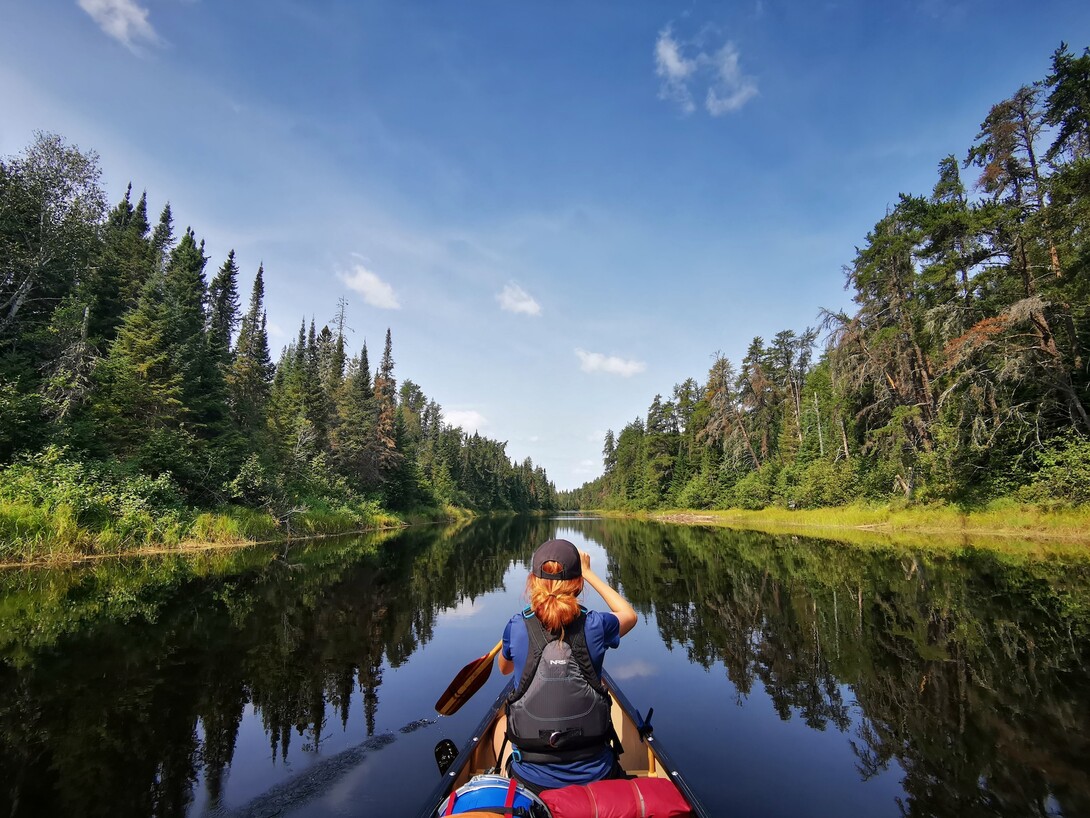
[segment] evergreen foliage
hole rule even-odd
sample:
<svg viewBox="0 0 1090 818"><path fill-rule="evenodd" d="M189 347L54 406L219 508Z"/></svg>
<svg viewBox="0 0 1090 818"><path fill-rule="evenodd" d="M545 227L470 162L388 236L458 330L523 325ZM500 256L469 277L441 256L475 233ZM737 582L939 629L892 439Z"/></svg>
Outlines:
<svg viewBox="0 0 1090 818"><path fill-rule="evenodd" d="M309 508L311 522L322 513L332 527L374 518L379 505L398 511L455 504L480 510L555 508L555 490L542 469L510 461L502 444L445 425L440 407L408 378L398 390L389 329L378 371L371 373L366 346L350 358L346 345L347 304L341 299L332 326L302 323L298 337L272 365L266 324L264 266L258 268L245 314L239 314L239 270L233 250L208 283L204 244L190 227L175 241L171 207L166 203L153 230L144 193L134 205L131 186L108 213L100 186L97 158L50 134L40 134L21 156L0 160L0 497L15 503L38 503L28 486L50 486L57 496L83 497L50 505L83 526L111 526L126 543L154 539L158 523L234 504L259 509L287 527ZM169 507L140 506L140 535L132 534L125 512L110 505L123 483L126 498L148 486L170 486Z"/></svg>
<svg viewBox="0 0 1090 818"><path fill-rule="evenodd" d="M1049 76L991 107L962 162L950 154L938 162L938 178L929 196L904 195L877 222L845 271L855 304L854 312L822 312L825 346L819 351L817 330L779 331L770 342L755 337L738 366L717 352L702 387L689 380L675 388L672 401L656 394L645 415L605 438L602 477L560 497L562 506L611 508L821 506L864 500L888 502L940 501L973 506L1005 495L1047 503L1086 503L1085 476L1090 423L1090 50L1076 58L1064 43L1054 52ZM977 173L970 193L960 171Z"/></svg>

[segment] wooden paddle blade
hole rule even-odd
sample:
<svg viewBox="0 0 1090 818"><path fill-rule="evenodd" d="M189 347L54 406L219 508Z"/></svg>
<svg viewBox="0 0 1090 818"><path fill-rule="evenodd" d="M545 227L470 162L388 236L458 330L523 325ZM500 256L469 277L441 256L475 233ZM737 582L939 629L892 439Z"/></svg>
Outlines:
<svg viewBox="0 0 1090 818"><path fill-rule="evenodd" d="M461 669L436 702L435 709L441 715L452 715L482 687L489 677L493 666L493 659L502 647L502 639L489 653L469 663Z"/></svg>

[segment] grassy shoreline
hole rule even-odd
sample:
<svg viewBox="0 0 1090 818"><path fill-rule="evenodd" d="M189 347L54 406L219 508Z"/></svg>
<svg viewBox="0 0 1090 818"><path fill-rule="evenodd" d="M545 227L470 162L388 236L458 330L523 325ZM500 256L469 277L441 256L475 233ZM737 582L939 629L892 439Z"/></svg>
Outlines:
<svg viewBox="0 0 1090 818"><path fill-rule="evenodd" d="M729 509L723 510L676 509L636 512L600 511L602 515L652 520L674 524L714 526L761 531L765 533L829 538L855 544L879 542L893 544L954 549L966 546L1012 548L1040 552L1090 552L1090 507L1080 506L1053 509L998 500L985 508L966 511L953 506L939 505L903 507L856 505L830 508L793 510L773 506L760 510Z"/></svg>
<svg viewBox="0 0 1090 818"><path fill-rule="evenodd" d="M365 533L432 523L465 521L475 515L469 510L452 507L420 509L402 515L385 511L317 508L301 511L292 517L289 525L282 525L271 515L240 507L213 512L197 512L190 523L153 521L135 537L121 535L112 527L93 528L78 524L70 510L63 507L49 511L20 504L0 502L0 569L55 566L113 558L192 553L220 549L231 549Z"/></svg>
<svg viewBox="0 0 1090 818"><path fill-rule="evenodd" d="M1037 554L1090 553L1090 506L1047 508L999 500L985 508L968 511L945 505L894 507L886 505L854 505L830 508L791 510L777 506L758 510L731 509L721 510L677 509L649 511L595 510L601 516L760 531L768 534L825 538L862 546L881 544L944 549L983 547ZM77 524L65 508L28 515L26 508L0 502L0 569L74 564L114 557L166 555L274 544L395 529L420 524L464 521L476 515L469 510L452 507L418 510L408 514L356 510L308 509L293 517L289 528L278 524L272 516L243 508L197 513L188 525L152 526L137 540L121 538L109 528L94 530ZM32 516L35 523L20 530L18 522Z"/></svg>

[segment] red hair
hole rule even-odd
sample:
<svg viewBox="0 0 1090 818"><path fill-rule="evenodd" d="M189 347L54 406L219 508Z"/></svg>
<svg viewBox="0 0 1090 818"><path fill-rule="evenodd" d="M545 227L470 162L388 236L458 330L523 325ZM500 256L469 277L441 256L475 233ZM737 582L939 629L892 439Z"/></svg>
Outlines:
<svg viewBox="0 0 1090 818"><path fill-rule="evenodd" d="M584 583L582 577L568 580L558 580L544 579L530 574L527 581L527 596L532 610L544 627L551 632L559 632L579 615L580 605L576 597L582 592ZM557 561L547 561L542 566L543 572L560 574L564 567Z"/></svg>

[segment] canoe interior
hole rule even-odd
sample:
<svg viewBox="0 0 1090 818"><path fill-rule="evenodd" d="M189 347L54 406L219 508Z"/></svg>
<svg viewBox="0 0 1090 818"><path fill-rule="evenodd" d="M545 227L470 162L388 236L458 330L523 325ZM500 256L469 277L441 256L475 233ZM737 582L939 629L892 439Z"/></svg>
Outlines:
<svg viewBox="0 0 1090 818"><path fill-rule="evenodd" d="M694 816L707 816L706 812L695 798L687 783L674 766L653 733L641 739L640 732L641 716L622 693L608 673L603 671L603 679L611 695L613 724L623 746L619 764L629 776L670 778L677 785L692 807ZM510 682L497 698L471 737L463 746L459 755L435 791L435 796L430 803L434 805L444 796L465 784L475 775L496 772L497 750L502 744L502 734L497 735L497 726L502 723L503 703L511 688ZM510 744L503 748L504 763L510 754Z"/></svg>
<svg viewBox="0 0 1090 818"><path fill-rule="evenodd" d="M619 762L628 775L669 777L669 773L658 761L654 751L654 735L649 742L641 740L636 722L621 707L616 697L612 697L612 714L614 726L621 740L623 751ZM480 736L474 735L470 740L472 748L468 762L450 779L451 788L456 789L469 781L474 775L493 772L496 767L496 745L502 743L502 736L496 737L496 727L500 721L500 712L497 708ZM510 754L510 743L503 751L504 762Z"/></svg>

